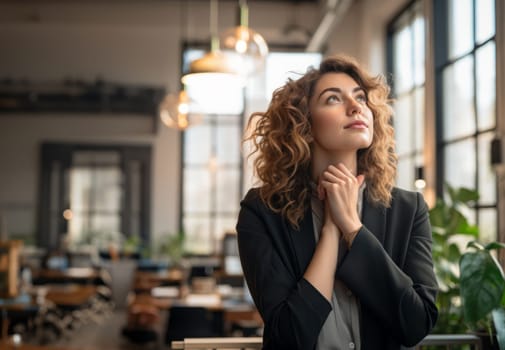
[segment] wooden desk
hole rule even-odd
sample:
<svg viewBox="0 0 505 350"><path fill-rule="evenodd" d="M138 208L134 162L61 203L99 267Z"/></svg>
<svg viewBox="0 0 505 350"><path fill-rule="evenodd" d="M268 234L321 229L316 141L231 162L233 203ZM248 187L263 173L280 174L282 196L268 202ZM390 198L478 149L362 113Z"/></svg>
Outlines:
<svg viewBox="0 0 505 350"><path fill-rule="evenodd" d="M87 302L90 298L96 294L96 287L92 285L81 285L77 284L65 285L53 285L38 286L34 287L29 291L33 296L40 297L57 305L66 306L77 306L82 305Z"/></svg>
<svg viewBox="0 0 505 350"><path fill-rule="evenodd" d="M35 280L46 280L51 282L49 283L77 283L92 284L96 279L100 278L100 274L96 269L87 267L74 267L61 270L43 269L34 271L32 278Z"/></svg>
<svg viewBox="0 0 505 350"><path fill-rule="evenodd" d="M213 313L215 322L219 323L220 332L224 334L229 334L233 323L244 321L254 323L261 327L263 322L259 313L254 305L248 302L238 299L229 299L223 298L217 293L211 294L190 294L183 298L163 297L151 297L151 303L161 309L165 309L169 311L172 306L192 306L203 307Z"/></svg>
<svg viewBox="0 0 505 350"><path fill-rule="evenodd" d="M134 284L134 290L141 291L149 291L153 288L163 285L181 285L184 279L184 275L182 270L171 269L160 272L140 271L135 271Z"/></svg>
<svg viewBox="0 0 505 350"><path fill-rule="evenodd" d="M7 340L0 340L0 349L5 350L97 350L90 347L78 347L80 348L64 347L46 346L38 345L24 344L14 345L11 339Z"/></svg>
<svg viewBox="0 0 505 350"><path fill-rule="evenodd" d="M209 294L189 294L184 297L152 297L151 299L154 305L161 309L169 309L173 306L194 306L203 307L211 311L231 311L235 310L246 311L255 309L254 305L238 299L229 299L223 298L217 293L211 293Z"/></svg>
<svg viewBox="0 0 505 350"><path fill-rule="evenodd" d="M96 294L96 287L91 285L71 285L67 286L62 286L58 288L53 287L49 288L45 298L50 301L57 305L66 306L75 306L82 305L87 302L90 298Z"/></svg>

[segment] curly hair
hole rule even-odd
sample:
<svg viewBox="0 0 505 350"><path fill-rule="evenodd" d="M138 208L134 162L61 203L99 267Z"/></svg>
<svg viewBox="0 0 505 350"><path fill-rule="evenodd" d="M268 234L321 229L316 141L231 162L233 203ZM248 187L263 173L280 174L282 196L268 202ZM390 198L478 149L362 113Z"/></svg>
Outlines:
<svg viewBox="0 0 505 350"><path fill-rule="evenodd" d="M374 136L369 148L358 150L358 173L364 174L367 182L367 195L369 200L376 205L390 206L392 190L396 173L397 158L394 149L394 132L391 123L393 112L390 104L389 93L390 89L382 75L371 76L351 58L339 55L327 58L322 61L318 69L311 68L298 80L288 79L285 85L274 91L271 101L266 112L256 112L251 115L248 124L249 135L244 138L244 142L252 141L252 150L249 156L256 156L253 163L256 175L262 183L259 192L261 198L269 208L287 218L290 224L297 228L305 212L310 205L311 185L310 173L313 140L309 107L309 102L314 92L315 85L324 74L333 72L349 74L367 94L367 103L373 114Z"/></svg>

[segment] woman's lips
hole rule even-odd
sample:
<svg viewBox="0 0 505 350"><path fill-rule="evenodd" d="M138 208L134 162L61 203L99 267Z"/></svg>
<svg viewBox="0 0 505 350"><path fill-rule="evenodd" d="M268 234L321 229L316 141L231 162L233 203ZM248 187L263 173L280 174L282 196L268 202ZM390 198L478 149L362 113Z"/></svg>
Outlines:
<svg viewBox="0 0 505 350"><path fill-rule="evenodd" d="M361 121L355 121L357 122L353 122L345 126L345 129L366 129L368 127L367 124Z"/></svg>

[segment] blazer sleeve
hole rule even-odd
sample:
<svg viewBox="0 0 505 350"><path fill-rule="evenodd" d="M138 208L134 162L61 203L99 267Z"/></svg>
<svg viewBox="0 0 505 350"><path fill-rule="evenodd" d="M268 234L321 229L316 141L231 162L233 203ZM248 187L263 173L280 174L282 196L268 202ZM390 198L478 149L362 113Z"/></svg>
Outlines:
<svg viewBox="0 0 505 350"><path fill-rule="evenodd" d="M431 249L431 229L428 213L428 209L421 195L417 193L417 199L415 203L403 203L400 207L407 205L414 208L414 215L406 218L405 212L394 217L404 221L397 223L389 223L386 235L392 235L391 240L408 240L404 263L401 268L393 261L375 235L365 227L361 228L354 241L350 250L338 267L337 274L359 298L361 303L371 310L399 342L406 346L413 346L422 340L430 331L434 325L438 315L435 301L438 288L433 268Z"/></svg>
<svg viewBox="0 0 505 350"><path fill-rule="evenodd" d="M242 201L237 226L239 251L244 274L253 299L264 321L263 349L314 349L320 330L326 319L331 309L331 304L307 281L301 277L296 276L296 270L290 262L287 245L281 243L282 229L279 225L279 217L271 213L258 199L252 200L250 194Z"/></svg>

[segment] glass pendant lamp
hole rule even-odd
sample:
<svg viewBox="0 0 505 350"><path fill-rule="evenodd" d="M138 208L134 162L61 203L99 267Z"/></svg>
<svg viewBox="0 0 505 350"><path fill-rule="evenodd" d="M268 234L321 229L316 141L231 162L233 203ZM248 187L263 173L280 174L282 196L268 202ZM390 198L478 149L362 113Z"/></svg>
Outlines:
<svg viewBox="0 0 505 350"><path fill-rule="evenodd" d="M249 9L246 0L239 0L240 21L238 26L228 29L221 34L219 39L221 51L236 57L240 60L241 68L241 74L248 76L257 71L262 69L264 65L265 59L268 53L268 46L264 38L257 32L249 27Z"/></svg>
<svg viewBox="0 0 505 350"><path fill-rule="evenodd" d="M183 89L178 95L170 94L166 95L160 104L159 111L160 117L163 123L168 127L180 130L184 130L189 127L198 123L201 121L201 116L193 113L190 114L190 107L191 101L188 97L187 93Z"/></svg>
<svg viewBox="0 0 505 350"><path fill-rule="evenodd" d="M211 50L202 57L191 62L189 72L180 79L186 86L203 85L213 89L220 84L230 84L240 86L244 84L240 76L241 63L239 58L232 55L225 54L219 50L219 38L217 34L218 20L218 5L217 0L210 0L210 21L211 43Z"/></svg>

